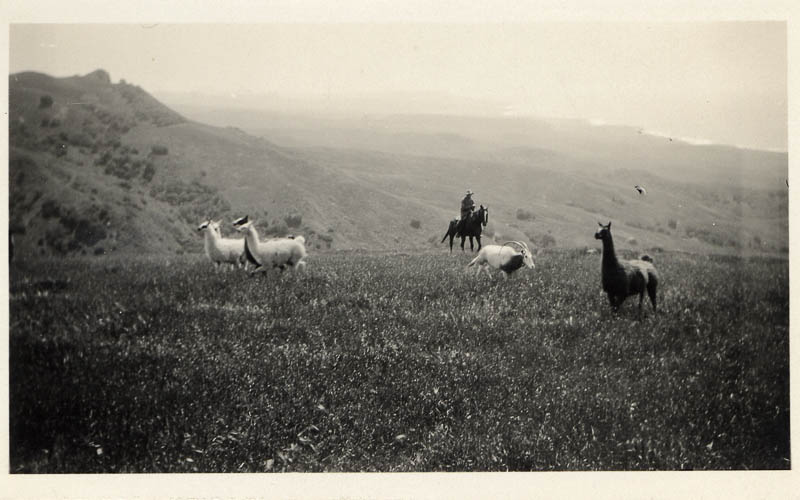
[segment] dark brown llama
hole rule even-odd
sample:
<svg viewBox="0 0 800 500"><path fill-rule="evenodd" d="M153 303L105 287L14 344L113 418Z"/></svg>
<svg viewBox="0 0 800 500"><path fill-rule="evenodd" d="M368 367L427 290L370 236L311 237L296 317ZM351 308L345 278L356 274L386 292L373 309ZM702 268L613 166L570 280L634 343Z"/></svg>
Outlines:
<svg viewBox="0 0 800 500"><path fill-rule="evenodd" d="M602 240L603 248L601 269L603 289L607 294L612 307L616 312L628 296L639 294L639 316L641 319L643 297L646 289L649 296L654 312L656 311L656 291L659 277L650 257L645 255L641 260L619 260L616 255L610 229L611 221L605 226L599 223L600 228L595 234L595 238Z"/></svg>

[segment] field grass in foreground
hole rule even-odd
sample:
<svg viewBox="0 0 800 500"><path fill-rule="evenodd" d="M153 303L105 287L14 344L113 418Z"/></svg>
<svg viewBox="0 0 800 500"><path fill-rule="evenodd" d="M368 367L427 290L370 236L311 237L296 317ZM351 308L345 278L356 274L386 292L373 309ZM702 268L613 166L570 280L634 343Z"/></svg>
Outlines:
<svg viewBox="0 0 800 500"><path fill-rule="evenodd" d="M536 259L537 269L522 271L507 282L465 274L466 255L312 255L305 276L249 277L240 271L216 272L201 259L32 261L16 263L11 267L10 324L10 459L12 472L385 471L789 469L789 293L787 260L658 254L655 260L662 276L659 313L637 322L633 299L614 315L600 289L599 257L575 252L548 253Z"/></svg>

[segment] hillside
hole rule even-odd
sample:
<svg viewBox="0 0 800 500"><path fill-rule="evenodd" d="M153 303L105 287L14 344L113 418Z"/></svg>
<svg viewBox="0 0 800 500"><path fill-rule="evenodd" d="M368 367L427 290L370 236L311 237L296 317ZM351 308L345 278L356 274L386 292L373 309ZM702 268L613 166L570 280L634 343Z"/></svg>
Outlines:
<svg viewBox="0 0 800 500"><path fill-rule="evenodd" d="M477 201L491 206L490 229L497 230L497 239L526 237L538 244L555 241L558 246L592 246L590 225L599 218L615 220L626 241L635 240L640 248L659 247L697 252L781 251L788 247L788 196L786 185L788 162L786 153L751 150L721 145L698 145L676 138L659 136L633 127L595 126L583 121L512 117L502 118L435 115L374 115L310 114L214 107L178 101L178 110L209 123L232 124L273 141L302 151L303 156L353 174L372 186L418 200L438 209L443 217L452 215L464 186L477 191ZM640 196L632 187L638 183L647 187L647 196Z"/></svg>
<svg viewBox="0 0 800 500"><path fill-rule="evenodd" d="M620 247L637 251L656 247L697 252L786 252L788 247L787 154L685 144L627 129L513 119L409 116L367 117L354 122L240 112L238 118L229 111L175 112L138 87L124 82L114 83L106 72L99 70L83 77L56 78L32 72L10 75L10 224L26 231L17 241L23 253L44 255L93 254L128 252L164 254L201 251L202 241L194 229L206 216L230 220L245 213L256 219L264 236L291 232L306 234L313 251L352 249L444 250L439 241L467 186L477 192L476 201L490 206L489 239L527 239L540 248L597 246L592 237L597 220L613 219ZM649 194L641 197L631 186L645 184ZM186 118L199 116L207 125Z"/></svg>

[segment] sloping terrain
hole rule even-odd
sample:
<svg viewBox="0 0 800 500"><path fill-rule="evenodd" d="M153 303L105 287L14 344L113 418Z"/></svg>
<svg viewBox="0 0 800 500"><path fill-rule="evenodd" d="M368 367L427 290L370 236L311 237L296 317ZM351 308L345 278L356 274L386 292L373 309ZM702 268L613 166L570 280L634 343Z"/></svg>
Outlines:
<svg viewBox="0 0 800 500"><path fill-rule="evenodd" d="M477 190L476 200L490 206L490 229L497 232L496 239L527 238L538 245L591 246L595 220L616 220L616 233L631 250L658 247L698 252L782 252L788 248L787 153L750 150L730 146L693 144L677 138L658 136L633 127L599 126L576 120L418 115L315 115L235 109L217 109L209 105L182 105L177 106L184 113L210 123L233 124L274 141L301 150L304 157L354 174L372 187L414 199L439 210L424 213L427 226L444 227L440 219L455 215L463 188ZM632 186L645 185L648 194L640 195Z"/></svg>
<svg viewBox="0 0 800 500"><path fill-rule="evenodd" d="M477 192L476 201L491 207L487 239L527 239L537 246L597 246L592 237L597 220L613 220L618 246L635 251L658 248L703 252L786 252L788 245L787 155L718 146L697 146L620 127L595 127L569 122L418 116L365 117L356 121L313 119L255 113L197 113L207 125L187 119L188 112L176 113L138 87L124 82L112 83L108 74L101 70L82 77L54 78L33 72L10 75L10 151L9 178L11 226L25 230L17 239L19 252L38 255L101 254L112 252L180 253L201 251L202 241L194 229L207 216L227 221L246 213L256 220L263 235L304 233L313 249L438 249L449 218L456 215L462 193L467 186ZM638 195L632 185L646 185L647 195Z"/></svg>

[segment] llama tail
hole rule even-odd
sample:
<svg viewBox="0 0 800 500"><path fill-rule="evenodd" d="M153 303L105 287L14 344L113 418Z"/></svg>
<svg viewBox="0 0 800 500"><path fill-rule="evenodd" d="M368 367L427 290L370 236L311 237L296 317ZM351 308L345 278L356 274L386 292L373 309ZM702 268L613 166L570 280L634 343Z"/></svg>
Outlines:
<svg viewBox="0 0 800 500"><path fill-rule="evenodd" d="M642 255L640 258L640 260L645 261L652 263L654 263L654 259L651 256L647 255Z"/></svg>

